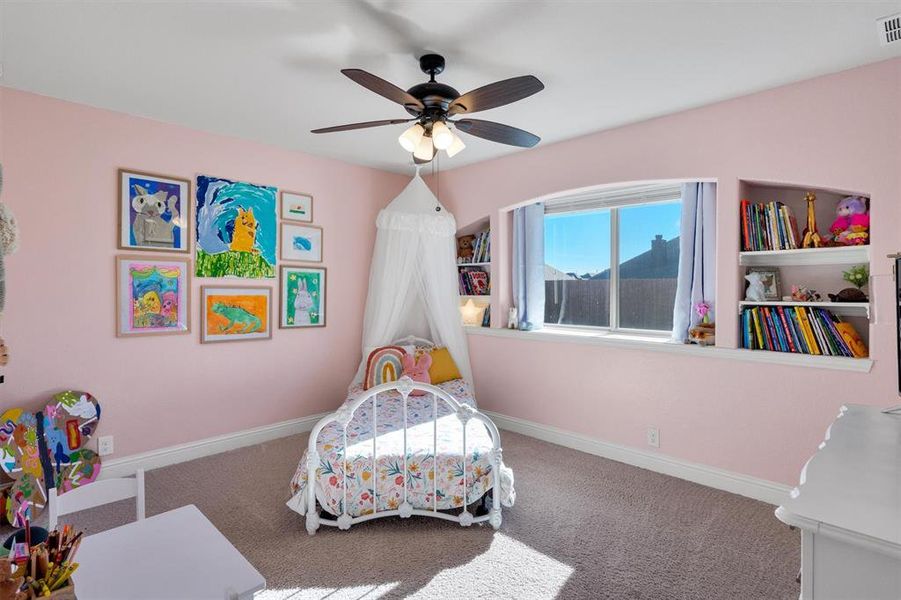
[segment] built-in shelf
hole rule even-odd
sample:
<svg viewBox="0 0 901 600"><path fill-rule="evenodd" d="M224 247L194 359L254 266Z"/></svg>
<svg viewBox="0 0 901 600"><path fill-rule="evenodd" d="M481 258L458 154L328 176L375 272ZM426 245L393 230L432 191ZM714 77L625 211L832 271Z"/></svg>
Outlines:
<svg viewBox="0 0 901 600"><path fill-rule="evenodd" d="M458 263L456 267L473 267L477 266L482 267L488 267L492 264L489 262L473 262L471 263Z"/></svg>
<svg viewBox="0 0 901 600"><path fill-rule="evenodd" d="M739 301L739 312L745 308L757 306L774 306L795 307L799 306L823 308L828 310L835 314L845 316L856 316L869 318L870 314L870 304L867 302L826 302L784 301L766 301L762 302L746 301Z"/></svg>
<svg viewBox="0 0 901 600"><path fill-rule="evenodd" d="M739 265L744 266L781 266L832 265L860 264L869 262L869 245L860 246L846 246L785 250L745 251L739 253Z"/></svg>
<svg viewBox="0 0 901 600"><path fill-rule="evenodd" d="M484 295L460 295L461 300L462 299L490 299L490 294L486 294Z"/></svg>

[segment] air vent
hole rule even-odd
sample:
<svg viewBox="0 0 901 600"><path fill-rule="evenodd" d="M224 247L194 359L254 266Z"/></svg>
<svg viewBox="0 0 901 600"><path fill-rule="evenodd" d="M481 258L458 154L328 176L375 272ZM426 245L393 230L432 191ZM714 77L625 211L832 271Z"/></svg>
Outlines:
<svg viewBox="0 0 901 600"><path fill-rule="evenodd" d="M881 45L886 46L892 44L901 43L901 13L882 18L877 21L878 34Z"/></svg>

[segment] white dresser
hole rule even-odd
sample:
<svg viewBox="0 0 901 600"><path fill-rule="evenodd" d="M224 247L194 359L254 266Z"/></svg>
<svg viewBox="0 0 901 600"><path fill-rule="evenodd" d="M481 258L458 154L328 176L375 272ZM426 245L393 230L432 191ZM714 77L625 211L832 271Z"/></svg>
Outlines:
<svg viewBox="0 0 901 600"><path fill-rule="evenodd" d="M842 407L838 417L827 431L824 442L802 470L799 486L792 491L790 499L775 511L781 521L799 528L802 532L801 585L801 600L901 600L901 415L883 413L877 408L853 404Z"/></svg>

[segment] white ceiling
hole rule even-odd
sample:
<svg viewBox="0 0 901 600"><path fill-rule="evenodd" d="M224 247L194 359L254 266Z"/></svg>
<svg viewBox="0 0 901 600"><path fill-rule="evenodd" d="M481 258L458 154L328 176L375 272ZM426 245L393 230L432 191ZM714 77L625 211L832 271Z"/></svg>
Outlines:
<svg viewBox="0 0 901 600"><path fill-rule="evenodd" d="M428 50L446 55L448 68L438 79L464 92L491 81L532 73L545 82L546 90L521 102L476 115L533 131L545 144L900 55L901 43L890 49L877 44L875 19L901 10L901 1L791 2L403 2L384 0L329 2L280 1L196 2L61 2L0 0L1 85L385 169L407 171L411 160L395 141L404 125L325 135L309 134L310 128L407 116L403 109L355 84L338 72L341 67L363 68L404 88L425 80L414 58ZM467 150L440 165L444 170L518 150L464 135Z"/></svg>

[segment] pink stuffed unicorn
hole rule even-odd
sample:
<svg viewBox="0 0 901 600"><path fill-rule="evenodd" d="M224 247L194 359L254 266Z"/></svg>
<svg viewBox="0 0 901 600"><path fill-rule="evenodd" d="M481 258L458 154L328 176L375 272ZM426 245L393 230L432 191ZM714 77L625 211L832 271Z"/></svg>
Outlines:
<svg viewBox="0 0 901 600"><path fill-rule="evenodd" d="M408 352L402 358L402 367L403 369L402 376L410 377L413 381L427 384L431 383L429 371L432 361L431 354L425 353L418 360L414 362L414 356ZM417 396L424 395L426 392L419 390L414 390L410 395Z"/></svg>

